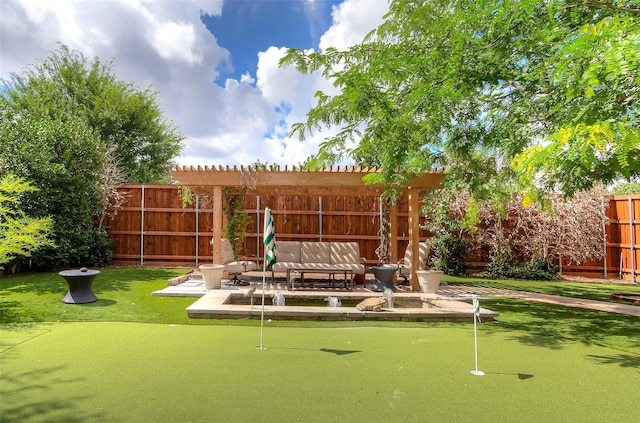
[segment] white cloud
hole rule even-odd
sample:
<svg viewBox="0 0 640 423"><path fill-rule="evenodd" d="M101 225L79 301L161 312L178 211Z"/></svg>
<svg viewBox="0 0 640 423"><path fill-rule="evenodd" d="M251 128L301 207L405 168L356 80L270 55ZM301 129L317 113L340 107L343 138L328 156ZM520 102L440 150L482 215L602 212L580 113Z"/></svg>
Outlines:
<svg viewBox="0 0 640 423"><path fill-rule="evenodd" d="M320 49L325 50L329 47L334 47L338 49L345 49L353 45L360 43L367 34L378 26L383 22L382 17L388 10L388 3L384 1L358 0L348 0L333 8L332 14L333 18L333 24L320 39Z"/></svg>
<svg viewBox="0 0 640 423"><path fill-rule="evenodd" d="M332 93L333 87L319 75L301 75L292 67L281 69L277 64L285 49L281 45L256 54L257 71L255 76L245 74L239 80L229 80L221 87L212 82L218 77L217 71L230 61L230 53L218 45L215 35L209 32L200 20L201 14L220 15L223 1L83 0L1 0L0 5L0 77L6 78L45 57L62 43L91 57L97 56L104 62L112 60L117 77L143 89L149 87L158 92L158 99L166 115L187 138L180 164L207 165L246 165L257 161L293 165L301 162L314 152L327 133L315 134L302 143L287 137L293 123L305 120L307 112L315 102L313 95L318 89ZM333 10L333 26L322 36L319 49L332 45L341 48L360 41L365 34L379 24L388 6L386 0L347 0ZM307 10L312 10L313 2L307 0Z"/></svg>
<svg viewBox="0 0 640 423"><path fill-rule="evenodd" d="M188 64L194 65L202 63L202 56L194 52L195 48L194 43L196 39L194 27L188 23L165 22L158 25L152 36L151 43L162 58L166 60L174 60L183 61Z"/></svg>

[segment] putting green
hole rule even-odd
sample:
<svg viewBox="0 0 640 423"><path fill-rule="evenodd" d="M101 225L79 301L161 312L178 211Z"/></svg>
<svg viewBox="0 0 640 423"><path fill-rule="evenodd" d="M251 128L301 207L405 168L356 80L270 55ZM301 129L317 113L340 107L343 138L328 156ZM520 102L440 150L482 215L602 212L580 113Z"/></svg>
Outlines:
<svg viewBox="0 0 640 423"><path fill-rule="evenodd" d="M636 405L640 383L640 357L607 348L566 342L556 349L518 341L509 333L478 332L479 366L486 376L471 375L474 364L473 331L466 328L382 328L378 327L324 328L279 327L265 322L263 334L264 351L256 348L260 343L260 327L167 325L132 323L82 322L33 325L27 328L0 330L2 345L0 356L0 421L5 422L327 422L410 422L443 421L467 422L532 421L559 422L634 422L640 419Z"/></svg>

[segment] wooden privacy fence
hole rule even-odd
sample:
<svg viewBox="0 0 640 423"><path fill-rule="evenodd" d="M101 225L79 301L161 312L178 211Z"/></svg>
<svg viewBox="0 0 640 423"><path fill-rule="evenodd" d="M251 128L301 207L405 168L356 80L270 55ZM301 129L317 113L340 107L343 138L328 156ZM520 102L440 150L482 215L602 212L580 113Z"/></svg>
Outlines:
<svg viewBox="0 0 640 423"><path fill-rule="evenodd" d="M607 228L607 254L603 264L605 275L617 277L638 283L638 265L640 261L640 194L632 196L616 196L610 197L610 204L608 210L609 224Z"/></svg>
<svg viewBox="0 0 640 423"><path fill-rule="evenodd" d="M209 201L196 196L193 202L184 207L176 185L125 185L120 188L128 200L109 221L109 234L114 246L113 265L170 266L191 266L211 262L213 250L211 245L213 210ZM262 238L264 210L267 205L272 210L277 240L318 241L355 241L359 243L362 256L370 263L378 263L376 251L380 244L379 236L381 208L379 196L312 196L308 195L292 196L259 196L247 194L244 208L250 218L244 243L244 254L263 257ZM398 203L399 209L397 222L399 251L403 251L408 242L408 204L404 198ZM421 231L421 238L427 238L427 231Z"/></svg>
<svg viewBox="0 0 640 423"><path fill-rule="evenodd" d="M109 235L113 242L114 256L112 264L128 266L195 266L212 261L213 250L211 245L213 212L210 201L196 196L193 202L183 207L178 185L124 185L119 189L126 193L127 201L109 221ZM378 262L376 251L380 244L381 205L379 197L363 195L315 196L307 195L257 196L248 192L245 202L245 210L250 217L244 244L244 255L263 256L262 238L264 209L270 207L273 214L277 240L320 241L357 241L362 254L371 265ZM563 267L563 273L597 277L618 277L635 280L640 256L638 242L640 238L640 196L610 196L608 212L610 224L603 228L607 234L607 259ZM408 201L403 197L398 203L396 221L398 237L397 251L403 252L409 240ZM473 257L475 271L481 268L489 261L487 257ZM429 234L421 229L420 238L425 240Z"/></svg>

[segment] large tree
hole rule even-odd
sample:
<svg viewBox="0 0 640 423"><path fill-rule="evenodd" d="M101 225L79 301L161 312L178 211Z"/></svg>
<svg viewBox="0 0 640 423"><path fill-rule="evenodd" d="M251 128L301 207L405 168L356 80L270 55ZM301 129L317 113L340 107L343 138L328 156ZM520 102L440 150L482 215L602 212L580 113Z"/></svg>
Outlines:
<svg viewBox="0 0 640 423"><path fill-rule="evenodd" d="M128 83L118 80L112 69L112 62L104 63L98 58L89 61L81 52L70 50L64 44L59 50L53 52L39 64L25 68L21 73L12 75L11 79L3 81L2 108L4 112L11 111L17 116L29 113L56 120L71 116L84 122L102 141L101 150L108 149L113 162L117 163L129 183L151 183L168 182L175 158L181 152L183 136L177 133L176 128L165 118L156 98L156 93L149 89L141 90Z"/></svg>
<svg viewBox="0 0 640 423"><path fill-rule="evenodd" d="M106 207L113 198L114 186L122 181L148 183L167 181L172 159L179 153L181 137L165 121L152 92L135 90L131 85L118 81L111 71L110 65L104 65L96 58L91 64L81 53L69 50L64 46L39 64L28 68L5 82L0 94L0 176L10 173L26 180L39 190L23 194L22 210L26 216L36 219L51 216L53 221L52 245L47 245L33 253L29 261L33 267L41 269L64 267L105 265L112 258L111 243L103 225ZM14 264L24 264L18 256Z"/></svg>
<svg viewBox="0 0 640 423"><path fill-rule="evenodd" d="M17 115L3 109L0 118L0 174L7 173L14 174L26 180L39 190L23 194L21 203L24 214L35 219L51 216L54 222L52 237L55 245L46 246L33 253L29 261L35 269L45 269L61 267L104 265L109 262L112 255L110 242L104 228L99 226L98 219L104 208L104 192L102 188L103 173L108 162L108 158L99 138L82 119L69 116L53 118L27 113ZM11 264L24 265L25 261L19 257Z"/></svg>
<svg viewBox="0 0 640 423"><path fill-rule="evenodd" d="M480 193L489 179L496 181L494 168L505 181L519 180L528 188L536 186L569 194L592 187L594 183L637 178L640 172L640 5L637 1L559 0L547 1L391 0L389 12L383 23L361 43L343 52L332 48L320 53L290 49L281 65L293 64L303 73L319 71L333 80L340 94L317 93L317 105L308 113L307 120L293 128L301 138L320 127L338 126L341 130L322 145L315 161L323 166L347 156L359 163L383 166L382 181L391 186L402 182L410 173L444 165L447 180L463 181Z"/></svg>

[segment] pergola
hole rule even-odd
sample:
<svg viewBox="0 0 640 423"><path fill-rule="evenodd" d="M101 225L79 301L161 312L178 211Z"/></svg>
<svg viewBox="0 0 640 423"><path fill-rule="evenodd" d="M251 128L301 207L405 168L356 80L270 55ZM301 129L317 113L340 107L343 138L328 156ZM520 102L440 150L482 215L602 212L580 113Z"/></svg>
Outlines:
<svg viewBox="0 0 640 423"><path fill-rule="evenodd" d="M174 179L197 195L213 197L213 239L219 242L214 242L213 251L214 262L220 262L223 218L222 202L223 189L246 188L256 195L352 195L356 193L360 195L381 195L385 188L380 185L365 184L363 178L369 174L381 172L378 168L341 167L310 171L294 167L290 170L285 166L283 171L280 167L269 167L261 170L251 167L206 167L181 166L171 172ZM407 196L409 207L409 239L412 250L411 277L412 290L418 291L419 287L415 271L418 267L419 253L419 194L421 190L439 188L443 176L438 170L413 178L402 188L403 194ZM392 206L390 213L390 250L392 258L397 258L397 209Z"/></svg>

